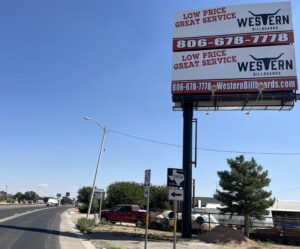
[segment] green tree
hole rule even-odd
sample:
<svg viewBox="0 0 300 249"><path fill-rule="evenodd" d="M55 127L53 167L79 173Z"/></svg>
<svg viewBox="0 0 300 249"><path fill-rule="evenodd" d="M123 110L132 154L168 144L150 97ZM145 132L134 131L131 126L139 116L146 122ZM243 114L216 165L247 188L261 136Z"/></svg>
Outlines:
<svg viewBox="0 0 300 249"><path fill-rule="evenodd" d="M92 188L87 186L81 187L78 191L77 199L79 203L78 208L80 213L87 213L91 194L92 192ZM99 211L99 202L94 195L93 202L91 208L91 213L94 213Z"/></svg>
<svg viewBox="0 0 300 249"><path fill-rule="evenodd" d="M155 185L150 187L150 198L149 203L150 209L156 210L159 209L170 209L171 205L170 206L170 202L168 199L168 190L167 186L159 186Z"/></svg>
<svg viewBox="0 0 300 249"><path fill-rule="evenodd" d="M91 191L92 193L92 188L88 186L85 186L81 188L78 191L78 197L77 195L78 202L85 203L83 204L88 204L90 199Z"/></svg>
<svg viewBox="0 0 300 249"><path fill-rule="evenodd" d="M17 192L13 197L14 199L18 201L19 204L23 199L24 201L24 197L25 198L23 193L19 192Z"/></svg>
<svg viewBox="0 0 300 249"><path fill-rule="evenodd" d="M146 203L144 196L144 188L143 184L132 182L116 182L108 186L107 191L107 197L105 201L106 207L110 208L118 204L135 204L141 207L145 207ZM154 185L150 187L150 198L149 203L150 209L170 209L170 203L168 199L168 190L166 186Z"/></svg>
<svg viewBox="0 0 300 249"><path fill-rule="evenodd" d="M263 189L269 185L271 180L268 177L268 171L263 171L263 167L257 164L254 158L249 161L245 161L244 156L242 155L233 159L228 159L227 162L230 168L230 171L219 171L218 175L220 179L218 184L222 187L223 191L218 190L215 196L217 200L221 201L225 206L225 207L219 209L224 213L230 213L231 215L235 214L244 216L245 235L249 237L250 216L255 217L259 219L263 219L263 215L267 214L267 208L273 205L274 199L269 198L272 193Z"/></svg>
<svg viewBox="0 0 300 249"><path fill-rule="evenodd" d="M143 185L138 183L132 182L116 182L114 183L109 185L107 189L107 195L106 202L105 202L107 207L110 208L118 204L135 204L141 206L145 205L144 194Z"/></svg>
<svg viewBox="0 0 300 249"><path fill-rule="evenodd" d="M33 191L28 191L24 193L24 199L26 199L28 201L33 202L35 203L38 199L39 197L37 193Z"/></svg>
<svg viewBox="0 0 300 249"><path fill-rule="evenodd" d="M61 203L63 205L72 205L73 203L72 199L66 196L64 196L63 198L62 196Z"/></svg>

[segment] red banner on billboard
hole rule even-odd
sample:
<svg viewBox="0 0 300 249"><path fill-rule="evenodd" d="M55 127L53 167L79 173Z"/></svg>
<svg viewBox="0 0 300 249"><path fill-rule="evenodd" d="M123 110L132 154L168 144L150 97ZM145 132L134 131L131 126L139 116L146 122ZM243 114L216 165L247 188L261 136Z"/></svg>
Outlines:
<svg viewBox="0 0 300 249"><path fill-rule="evenodd" d="M291 31L280 31L278 32L258 33L225 35L213 36L205 36L181 38L177 38L173 39L173 52L186 51L206 49L230 48L239 47L259 46L276 45L282 45L294 43L294 33Z"/></svg>
<svg viewBox="0 0 300 249"><path fill-rule="evenodd" d="M202 80L180 81L172 81L172 95L181 94L189 94L214 93L245 93L249 92L270 91L288 91L297 90L297 77L274 77L270 78L243 79L223 80Z"/></svg>

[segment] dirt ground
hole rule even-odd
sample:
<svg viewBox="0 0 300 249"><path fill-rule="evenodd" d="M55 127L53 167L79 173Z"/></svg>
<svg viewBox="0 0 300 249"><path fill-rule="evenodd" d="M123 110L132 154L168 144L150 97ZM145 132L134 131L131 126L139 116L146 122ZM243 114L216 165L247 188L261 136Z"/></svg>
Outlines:
<svg viewBox="0 0 300 249"><path fill-rule="evenodd" d="M220 227L219 229L207 233L203 235L194 235L192 239L182 239L180 233L177 233L177 239L176 248L179 249L231 249L235 248L248 249L299 249L300 247L283 245L277 245L273 243L259 243L248 239L244 239L243 235L229 230L224 227ZM100 224L94 228L91 234L87 234L86 238L90 240L97 249L145 249L145 229L136 227L132 224L122 224L118 223L114 225L106 224ZM152 249L162 249L173 248L173 232L160 231L149 229L148 232L148 237L147 248ZM69 213L74 223L75 223L78 218L84 216L73 210ZM226 243L218 242L217 236L222 241L226 241ZM233 239L228 240L231 235ZM215 242L213 243L205 243L207 242Z"/></svg>

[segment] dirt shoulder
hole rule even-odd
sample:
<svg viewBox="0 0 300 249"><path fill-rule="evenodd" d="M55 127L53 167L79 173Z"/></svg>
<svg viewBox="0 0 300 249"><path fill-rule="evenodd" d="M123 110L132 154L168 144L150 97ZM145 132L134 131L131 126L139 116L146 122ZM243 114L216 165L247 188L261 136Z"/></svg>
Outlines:
<svg viewBox="0 0 300 249"><path fill-rule="evenodd" d="M94 246L99 249L107 248L133 249L143 249L145 246L145 229L136 227L132 224L117 223L116 225L104 224L99 225L93 229L92 233L87 235L86 238L91 241ZM195 234L192 239L182 239L180 233L177 233L177 238L176 249L191 249L189 248L197 249L231 249L235 248L248 249L300 249L297 247L264 243L260 243L250 240L240 240L238 243L235 239L228 243L206 243L201 240L201 236ZM149 229L148 232L148 240L147 247L150 249L162 249L173 248L173 233L171 232L161 231ZM206 235L206 240L202 239L207 242L207 237L215 241L215 237L219 236L220 238L224 237L224 233L229 231L224 231L224 229L219 229L220 237L216 232L209 235L209 231ZM74 209L70 211L73 222L76 223L77 219L81 217L85 217L85 215L79 213Z"/></svg>

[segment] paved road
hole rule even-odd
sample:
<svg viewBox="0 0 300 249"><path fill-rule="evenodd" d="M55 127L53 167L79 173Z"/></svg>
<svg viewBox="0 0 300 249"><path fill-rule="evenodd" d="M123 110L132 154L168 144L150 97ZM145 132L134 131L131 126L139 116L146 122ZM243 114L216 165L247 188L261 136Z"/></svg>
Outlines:
<svg viewBox="0 0 300 249"><path fill-rule="evenodd" d="M25 212L34 210L44 208L47 206L43 205L26 205L22 206L15 205L11 206L0 206L0 219L1 219L12 216L16 214L25 213Z"/></svg>
<svg viewBox="0 0 300 249"><path fill-rule="evenodd" d="M59 244L59 236L72 236L72 234L59 232L60 216L62 212L67 208L64 207L57 207L55 208L43 209L8 221L0 223L0 248L3 249L60 249Z"/></svg>

